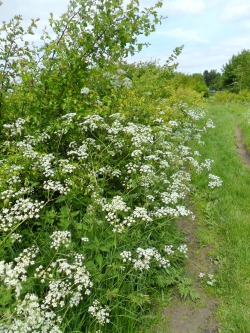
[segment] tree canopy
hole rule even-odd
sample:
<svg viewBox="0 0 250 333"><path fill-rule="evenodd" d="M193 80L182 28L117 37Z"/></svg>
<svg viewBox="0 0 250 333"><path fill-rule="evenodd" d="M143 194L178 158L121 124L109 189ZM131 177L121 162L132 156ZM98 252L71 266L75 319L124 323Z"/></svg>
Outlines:
<svg viewBox="0 0 250 333"><path fill-rule="evenodd" d="M242 90L246 89L250 89L250 50L245 49L236 55L233 55L227 64L224 65L222 69L223 87L228 90L235 92L239 92Z"/></svg>
<svg viewBox="0 0 250 333"><path fill-rule="evenodd" d="M206 69L203 73L203 76L207 86L210 90L215 90L217 91L222 89L222 78L221 73L217 72L218 71L213 69L209 71L207 70Z"/></svg>

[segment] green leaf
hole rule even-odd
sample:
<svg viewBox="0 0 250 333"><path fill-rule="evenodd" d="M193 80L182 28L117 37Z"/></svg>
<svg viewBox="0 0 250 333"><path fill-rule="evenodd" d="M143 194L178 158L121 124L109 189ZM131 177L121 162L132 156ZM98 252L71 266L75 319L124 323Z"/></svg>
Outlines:
<svg viewBox="0 0 250 333"><path fill-rule="evenodd" d="M100 253L96 255L95 258L96 263L98 264L101 269L103 262L103 257Z"/></svg>

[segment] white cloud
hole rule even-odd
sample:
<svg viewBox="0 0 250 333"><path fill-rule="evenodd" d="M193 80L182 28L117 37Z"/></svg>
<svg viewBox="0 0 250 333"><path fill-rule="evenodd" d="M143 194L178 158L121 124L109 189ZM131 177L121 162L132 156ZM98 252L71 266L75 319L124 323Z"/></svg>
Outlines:
<svg viewBox="0 0 250 333"><path fill-rule="evenodd" d="M205 1L201 0L171 0L173 1L169 1L166 5L167 9L171 12L175 12L176 13L180 12L193 15L197 15L203 13L206 6L205 5Z"/></svg>
<svg viewBox="0 0 250 333"><path fill-rule="evenodd" d="M241 48L248 48L250 44L250 37L248 34L247 36L243 36L235 37L228 39L224 41L223 45L227 46L232 47L238 48L239 52Z"/></svg>
<svg viewBox="0 0 250 333"><path fill-rule="evenodd" d="M183 43L184 42L192 42L207 43L207 41L201 36L197 30L191 29L186 29L179 27L181 28L176 28L168 30L158 29L155 34L158 35L166 37L170 37L175 38L179 40Z"/></svg>
<svg viewBox="0 0 250 333"><path fill-rule="evenodd" d="M194 73L202 73L206 70L210 70L214 69L218 71L221 71L223 65L228 61L229 57L228 53L222 51L219 53L215 50L210 50L204 49L206 50L195 51L191 51L183 52L180 56L178 60L179 64L178 70L187 74Z"/></svg>
<svg viewBox="0 0 250 333"><path fill-rule="evenodd" d="M223 22L232 22L244 20L248 18L250 19L250 4L244 3L240 3L236 4L231 4L233 5L228 4L223 11L220 16L220 20Z"/></svg>
<svg viewBox="0 0 250 333"><path fill-rule="evenodd" d="M15 15L22 15L25 20L33 18L37 18L40 17L47 20L50 12L54 12L58 15L65 11L70 0L42 0L38 1L30 0L3 0L3 4L1 7L1 11L0 20L8 20Z"/></svg>

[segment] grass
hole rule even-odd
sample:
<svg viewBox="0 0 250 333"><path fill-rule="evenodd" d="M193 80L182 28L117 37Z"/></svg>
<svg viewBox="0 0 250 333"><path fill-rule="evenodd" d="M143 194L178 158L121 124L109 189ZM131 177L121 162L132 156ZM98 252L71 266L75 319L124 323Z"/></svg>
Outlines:
<svg viewBox="0 0 250 333"><path fill-rule="evenodd" d="M203 228L208 228L211 242L211 234L215 249L215 257L218 264L218 271L216 276L217 284L214 290L218 297L220 305L218 309L221 326L221 332L237 332L246 333L250 332L250 253L249 249L250 233L250 171L242 162L237 151L235 136L235 128L236 124L240 126L244 135L246 144L250 147L250 125L246 122L249 115L247 106L237 105L208 105L209 114L217 127L209 132L204 139L205 144L200 150L204 157L213 159L214 163L211 171L216 175L220 176L223 181L223 186L215 190L212 195L207 193L207 186L203 177L200 177L197 183L197 189L195 202L198 209L202 214L202 220Z"/></svg>

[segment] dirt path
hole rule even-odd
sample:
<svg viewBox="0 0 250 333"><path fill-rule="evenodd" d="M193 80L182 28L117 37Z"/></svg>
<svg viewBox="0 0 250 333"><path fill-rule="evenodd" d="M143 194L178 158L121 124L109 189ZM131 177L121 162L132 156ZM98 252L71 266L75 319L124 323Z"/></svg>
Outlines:
<svg viewBox="0 0 250 333"><path fill-rule="evenodd" d="M250 154L246 146L243 141L243 135L239 127L236 127L235 132L237 147L237 149L241 159L246 166L250 169Z"/></svg>
<svg viewBox="0 0 250 333"><path fill-rule="evenodd" d="M171 302L171 307L166 308L163 315L168 317L168 326L165 332L174 333L216 333L218 330L218 324L214 315L216 307L216 300L206 294L203 289L202 285L203 281L199 276L200 273L213 273L214 267L210 253L213 245L208 245L202 248L197 239L197 221L189 220L179 221L179 226L185 233L187 246L188 244L189 252L187 263L187 277L192 280L192 287L198 292L200 299L195 301L187 300L182 300L177 294Z"/></svg>
<svg viewBox="0 0 250 333"><path fill-rule="evenodd" d="M212 273L215 269L211 255L211 251L213 248L212 244L202 247L198 240L197 233L198 228L197 221L189 220L178 221L180 229L183 230L186 236L186 240L189 250L189 256L186 269L187 271L186 276L192 280L193 286L200 296L200 299L196 301L186 300L182 300L177 294L173 296L170 306L164 310L163 316L167 319L167 323L161 332L172 333L215 333L219 331L219 325L215 317L217 304L217 300L207 295L207 294L204 290L204 283L199 277L199 273ZM250 153L244 143L242 133L239 127L236 127L235 132L236 144L238 153L243 163L250 169Z"/></svg>

